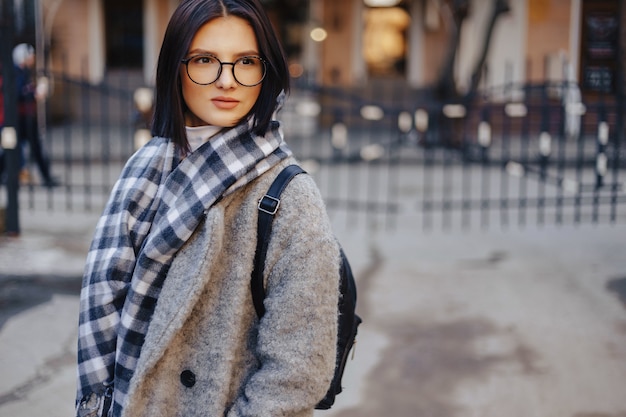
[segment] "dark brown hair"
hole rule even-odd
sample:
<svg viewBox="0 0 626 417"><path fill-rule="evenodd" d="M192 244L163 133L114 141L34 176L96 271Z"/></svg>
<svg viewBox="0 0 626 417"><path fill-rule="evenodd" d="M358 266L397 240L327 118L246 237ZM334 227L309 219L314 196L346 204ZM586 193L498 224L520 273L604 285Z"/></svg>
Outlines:
<svg viewBox="0 0 626 417"><path fill-rule="evenodd" d="M156 79L155 106L151 133L155 136L170 138L180 150L187 152L189 147L186 136L184 115L187 108L183 99L180 72L181 60L185 58L192 40L196 33L203 25L216 18L232 15L245 19L251 26L255 34L261 56L267 63L267 72L262 84L260 94L249 115L254 118L253 131L260 136L265 134L277 105L277 99L282 91L289 92L289 73L284 53L267 15L258 0L184 0L173 13L166 31L158 60Z"/></svg>

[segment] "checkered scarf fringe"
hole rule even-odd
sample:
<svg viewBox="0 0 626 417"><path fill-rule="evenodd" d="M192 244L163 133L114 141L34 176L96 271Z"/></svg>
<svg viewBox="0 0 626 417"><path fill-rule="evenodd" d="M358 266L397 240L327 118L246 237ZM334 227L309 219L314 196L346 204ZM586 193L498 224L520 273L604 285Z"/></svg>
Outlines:
<svg viewBox="0 0 626 417"><path fill-rule="evenodd" d="M184 159L178 155L171 141L155 137L129 160L113 190L109 201L98 223L86 262L81 295L78 343L78 377L77 404L79 408L93 398L93 394L101 398L107 386L114 383L113 415L121 410L163 282L175 254L188 239L208 209L222 196L232 193L292 154L282 139L278 122L274 121L264 138L252 134L250 122L240 125L213 138Z"/></svg>

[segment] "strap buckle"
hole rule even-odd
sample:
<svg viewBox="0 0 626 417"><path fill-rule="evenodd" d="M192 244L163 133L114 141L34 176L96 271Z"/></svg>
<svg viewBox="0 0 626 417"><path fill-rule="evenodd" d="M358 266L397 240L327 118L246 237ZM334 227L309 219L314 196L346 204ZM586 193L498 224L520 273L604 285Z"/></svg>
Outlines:
<svg viewBox="0 0 626 417"><path fill-rule="evenodd" d="M271 196L266 194L264 197L259 200L258 206L258 210L266 213L271 215L275 215L280 205L280 199Z"/></svg>

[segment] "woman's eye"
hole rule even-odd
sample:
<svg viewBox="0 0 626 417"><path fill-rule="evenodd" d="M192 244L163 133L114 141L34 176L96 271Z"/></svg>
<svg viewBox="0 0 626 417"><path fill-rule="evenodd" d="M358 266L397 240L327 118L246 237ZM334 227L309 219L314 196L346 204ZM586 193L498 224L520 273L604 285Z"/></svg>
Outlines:
<svg viewBox="0 0 626 417"><path fill-rule="evenodd" d="M195 64L212 64L216 62L216 60L214 57L210 56L197 56L192 59L192 62Z"/></svg>
<svg viewBox="0 0 626 417"><path fill-rule="evenodd" d="M247 65L245 66L253 65L256 63L256 59L251 57L245 57L240 59L240 61L242 65Z"/></svg>

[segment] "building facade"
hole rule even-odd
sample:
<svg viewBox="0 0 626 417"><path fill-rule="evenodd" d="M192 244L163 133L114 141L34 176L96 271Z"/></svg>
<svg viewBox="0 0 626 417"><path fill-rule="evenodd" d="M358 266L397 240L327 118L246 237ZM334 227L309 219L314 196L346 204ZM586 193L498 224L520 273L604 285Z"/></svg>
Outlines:
<svg viewBox="0 0 626 417"><path fill-rule="evenodd" d="M539 82L546 79L577 81L584 94L611 93L622 87L626 63L626 9L619 0L507 0L509 11L499 15L493 26L488 49L484 49L495 0L473 0L466 2L442 0L263 0L285 44L293 75L325 85L348 87L362 86L377 80L399 82L417 88L435 84L453 55L453 76L460 91L468 89L477 64L484 53L483 87L515 82ZM39 63L53 73L62 73L98 84L118 70L135 71L137 84L149 85L153 83L157 56L168 19L179 0L32 0L37 18L35 43L39 46ZM455 12L452 4L469 3L456 48L453 41ZM30 2L26 0L14 0L18 10Z"/></svg>
<svg viewBox="0 0 626 417"><path fill-rule="evenodd" d="M523 81L538 82L548 79L578 81L583 93L614 92L624 77L626 42L626 8L617 0L509 0L509 11L501 14L494 25L485 62L488 74L483 83L494 85ZM401 78L414 87L428 86L436 83L449 53L454 20L450 3L436 0L404 0L391 7L370 7L367 0L351 0L343 2L325 0L313 10L315 14L311 20L324 22L328 35L319 47L320 66L317 80L324 84L350 85L367 82L376 77ZM461 90L468 87L477 62L482 54L495 0L472 0L466 18L463 22L454 65L454 76Z"/></svg>

